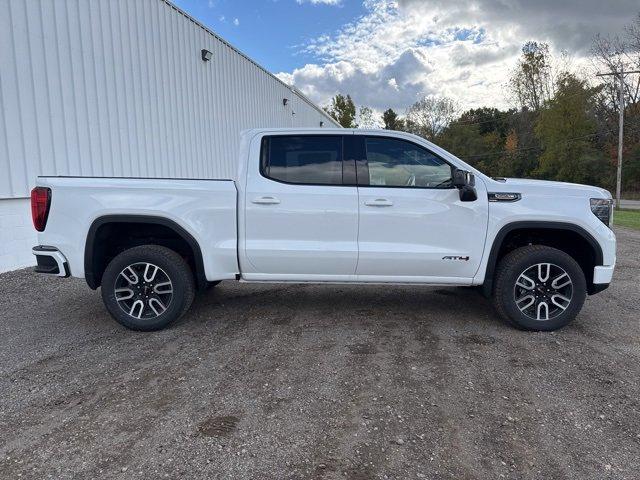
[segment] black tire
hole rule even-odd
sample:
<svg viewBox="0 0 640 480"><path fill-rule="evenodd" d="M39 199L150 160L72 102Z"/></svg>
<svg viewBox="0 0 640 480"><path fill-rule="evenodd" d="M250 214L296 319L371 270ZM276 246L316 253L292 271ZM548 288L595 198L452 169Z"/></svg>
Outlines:
<svg viewBox="0 0 640 480"><path fill-rule="evenodd" d="M502 258L498 266L494 283L493 300L496 309L500 315L516 328L534 331L550 331L559 329L570 323L581 310L587 294L585 275L577 262L565 252L551 247L539 245L532 245L516 249ZM571 285L563 288L570 289L571 297L567 296L567 290L560 292L553 287L552 279L542 283L539 276L533 279L536 286L525 289L515 284L526 271L535 272L538 264L551 264L562 277L562 269L571 281ZM530 314L522 311L515 302L517 294L521 298L520 305L524 306L533 300L533 306L527 310ZM560 301L562 307L554 303L552 297L562 292L570 302ZM533 318L533 316L545 318L545 307L539 303L546 303L546 319ZM556 286L567 281L565 276L562 281L557 281Z"/></svg>
<svg viewBox="0 0 640 480"><path fill-rule="evenodd" d="M181 317L189 308L194 298L195 292L195 286L193 274L190 268L183 258L172 250L165 247L154 245L142 245L124 251L111 260L105 270L102 280L102 298L107 309L114 319L127 328L139 331L151 331L163 329ZM130 282L125 290L135 290L135 296L130 298L129 302L137 302L140 297L143 305L140 310L141 316L146 310L153 318L139 318L124 311L130 304L116 299L116 282L123 283L121 273L128 267L133 265L135 270L146 264L150 264L160 268L153 273L161 272L165 285L167 277L171 284L163 289L172 288L170 293L158 289L152 282L146 283L144 276L140 280L140 275L132 275L131 278L136 280L135 284ZM156 301L152 307L153 299L148 296L157 298L160 302L161 308ZM149 293L146 297L142 294L140 288L144 288L144 293ZM137 283L145 284L143 287Z"/></svg>

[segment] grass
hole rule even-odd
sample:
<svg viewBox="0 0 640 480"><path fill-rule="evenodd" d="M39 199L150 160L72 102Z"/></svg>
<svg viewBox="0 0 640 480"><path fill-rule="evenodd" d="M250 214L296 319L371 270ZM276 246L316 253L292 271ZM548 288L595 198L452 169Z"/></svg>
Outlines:
<svg viewBox="0 0 640 480"><path fill-rule="evenodd" d="M619 210L615 210L613 217L615 226L619 226L624 227L640 230L640 210L621 209Z"/></svg>

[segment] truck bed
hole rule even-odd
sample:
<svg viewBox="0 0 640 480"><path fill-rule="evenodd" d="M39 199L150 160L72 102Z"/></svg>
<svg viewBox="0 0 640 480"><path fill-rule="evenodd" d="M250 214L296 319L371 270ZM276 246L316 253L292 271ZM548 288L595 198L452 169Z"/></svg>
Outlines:
<svg viewBox="0 0 640 480"><path fill-rule="evenodd" d="M70 274L75 277L85 277L85 246L91 231L104 219L117 216L123 221L142 219L172 222L190 235L200 246L206 279L210 281L235 278L238 272L237 253L237 191L234 181L228 180L80 177L39 177L36 185L51 188L51 205L46 230L39 234L39 245L55 245L69 261Z"/></svg>

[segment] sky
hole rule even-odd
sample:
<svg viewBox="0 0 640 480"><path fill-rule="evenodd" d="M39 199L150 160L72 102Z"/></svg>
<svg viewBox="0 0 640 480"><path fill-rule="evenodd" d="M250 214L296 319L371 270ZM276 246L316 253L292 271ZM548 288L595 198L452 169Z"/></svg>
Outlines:
<svg viewBox="0 0 640 480"><path fill-rule="evenodd" d="M547 42L555 53L567 52L577 68L587 68L589 49L594 35L617 35L640 14L639 0L173 0L177 5L286 82L294 85L319 105L326 105L336 93L350 94L358 105L367 105L380 112L390 107L401 113L419 98L428 95L452 97L463 110L483 106L510 107L510 100L505 92L510 71L514 68L523 43L532 40Z"/></svg>

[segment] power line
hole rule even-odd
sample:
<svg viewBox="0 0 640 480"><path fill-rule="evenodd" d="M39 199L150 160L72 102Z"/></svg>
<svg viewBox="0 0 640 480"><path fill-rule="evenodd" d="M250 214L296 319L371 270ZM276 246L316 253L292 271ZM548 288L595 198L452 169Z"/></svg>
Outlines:
<svg viewBox="0 0 640 480"><path fill-rule="evenodd" d="M624 67L623 70L619 72L618 71L602 73L598 73L596 76L600 77L609 76L615 76L619 84L619 128L618 151L617 177L616 180L616 207L620 209L621 189L622 163L623 157L624 127L624 110L625 104L624 93L624 75L640 73L640 70L636 70L624 71Z"/></svg>
<svg viewBox="0 0 640 480"><path fill-rule="evenodd" d="M519 111L515 109L504 111L500 111L496 112L493 118L487 120L475 122L476 121L465 121L455 120L450 122L449 126L453 125L456 126L470 126L481 125L483 124L497 122L505 117L513 116L516 117L524 112L524 110ZM586 96L585 92L579 92L569 95L563 96L562 99L568 99L573 98L579 96ZM534 110L527 110L527 112L536 115L538 112ZM472 110L468 110L462 114L467 113ZM405 113L405 119L408 117ZM480 108L475 110L482 110Z"/></svg>
<svg viewBox="0 0 640 480"><path fill-rule="evenodd" d="M539 150L545 150L545 147L541 146L534 146L530 147L526 147L518 148L511 150L504 150L496 152L486 152L481 154L477 154L460 157L462 160L478 158L482 158L492 156L517 153L526 151ZM594 137L601 134L597 132L587 135L566 139L562 142L554 144L557 145L565 145L577 140L581 140ZM633 133L640 133L640 129L638 130L627 130Z"/></svg>
<svg viewBox="0 0 640 480"><path fill-rule="evenodd" d="M516 116L522 113L524 110L518 111L517 109L513 109L502 112L503 111L498 111L495 115L494 119L479 122L469 121L456 121L452 122L458 125L477 125L497 121L498 118L510 116ZM578 92L573 94L564 96L561 98L566 99L573 98L579 96L586 96L585 92ZM535 114L539 112L532 110L527 110L528 113ZM554 99L551 99L552 102ZM469 111L463 113L470 112Z"/></svg>
<svg viewBox="0 0 640 480"><path fill-rule="evenodd" d="M504 150L496 152L486 152L482 154L470 155L471 156L459 157L463 159L479 158L483 158L488 156L492 156L517 153L525 151L538 150L542 150L546 149L542 146L533 146L531 147L526 147L518 148L511 150ZM570 143L573 141L579 140L596 136L599 134L595 133L580 137L570 138L558 144L561 145L565 145Z"/></svg>

